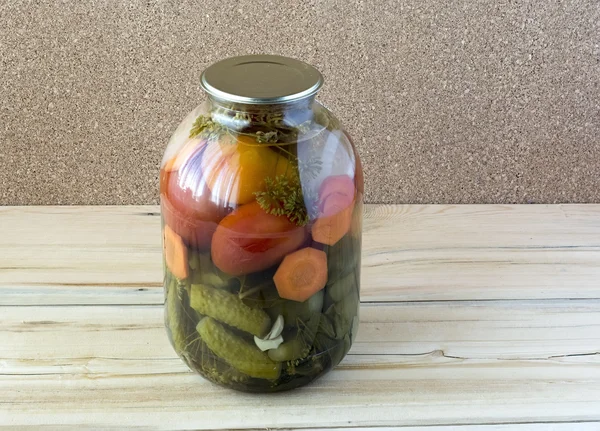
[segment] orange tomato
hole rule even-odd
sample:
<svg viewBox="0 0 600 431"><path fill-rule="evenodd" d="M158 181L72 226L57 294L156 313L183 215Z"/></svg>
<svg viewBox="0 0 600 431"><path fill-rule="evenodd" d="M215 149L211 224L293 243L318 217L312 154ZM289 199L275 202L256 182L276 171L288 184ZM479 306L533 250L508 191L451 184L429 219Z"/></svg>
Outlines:
<svg viewBox="0 0 600 431"><path fill-rule="evenodd" d="M211 191L218 199L233 205L239 205L251 202L255 199L254 193L263 190L266 177L273 177L289 173L291 168L287 158L278 154L269 148L267 144L258 143L253 138L242 135L236 138L227 135L208 144L202 162L202 169L205 174L206 181Z"/></svg>

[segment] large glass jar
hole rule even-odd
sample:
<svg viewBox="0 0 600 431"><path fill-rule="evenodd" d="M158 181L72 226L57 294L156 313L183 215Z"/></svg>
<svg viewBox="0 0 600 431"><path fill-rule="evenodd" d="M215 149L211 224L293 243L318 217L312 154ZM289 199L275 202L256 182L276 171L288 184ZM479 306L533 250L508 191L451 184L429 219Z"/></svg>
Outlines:
<svg viewBox="0 0 600 431"><path fill-rule="evenodd" d="M320 72L303 62L279 56L246 56L227 59L210 66L202 75L202 86L209 99L191 112L174 132L165 153L160 172L160 190L165 278L165 320L172 346L189 367L212 381L241 391L268 392L294 388L312 381L338 364L351 347L358 325L363 183L361 164L351 140L332 113L314 99L323 81Z"/></svg>

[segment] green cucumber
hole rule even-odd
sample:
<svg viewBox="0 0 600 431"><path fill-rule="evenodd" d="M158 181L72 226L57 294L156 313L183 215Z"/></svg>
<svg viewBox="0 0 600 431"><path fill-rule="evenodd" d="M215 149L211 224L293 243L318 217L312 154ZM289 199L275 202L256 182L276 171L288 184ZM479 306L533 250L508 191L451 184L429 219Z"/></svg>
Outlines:
<svg viewBox="0 0 600 431"><path fill-rule="evenodd" d="M307 346L305 342L300 338L295 338L291 340L283 343L276 348L268 351L268 355L271 360L278 362L284 362L292 360L304 358L308 354L310 350L310 346Z"/></svg>
<svg viewBox="0 0 600 431"><path fill-rule="evenodd" d="M322 313L324 297L324 291L320 290L314 294L304 302L300 302L289 300L283 300L279 303L269 309L266 310L270 315L272 319L280 315L284 316L285 325L289 327L294 326L298 326L299 321L307 321L312 318L313 315Z"/></svg>
<svg viewBox="0 0 600 431"><path fill-rule="evenodd" d="M186 346L186 326L185 322L186 317L184 314L183 305L179 297L179 286L175 277L172 276L166 290L166 300L165 317L166 325L170 333L173 346L178 354L184 351Z"/></svg>
<svg viewBox="0 0 600 431"><path fill-rule="evenodd" d="M359 244L352 236L347 234L337 243L333 246L329 246L325 250L327 254L328 270L328 281L331 283L336 281L354 270L359 265L361 249Z"/></svg>
<svg viewBox="0 0 600 431"><path fill-rule="evenodd" d="M190 252L188 260L191 273L191 280L192 284L207 284L220 289L232 290L239 289L239 281L234 277L221 271L213 265L211 258L210 253L204 253Z"/></svg>
<svg viewBox="0 0 600 431"><path fill-rule="evenodd" d="M327 292L329 296L334 302L338 302L345 298L346 296L351 294L355 291L357 291L357 275L355 271L351 271L350 273L331 284L326 287Z"/></svg>
<svg viewBox="0 0 600 431"><path fill-rule="evenodd" d="M190 306L201 314L208 316L239 329L261 338L268 333L271 327L271 320L267 313L260 309L252 308L242 302L237 295L208 285L200 284L192 284L191 291Z"/></svg>
<svg viewBox="0 0 600 431"><path fill-rule="evenodd" d="M274 349L269 350L268 354L271 359L275 361L290 361L305 358L312 349L314 340L319 327L322 315L318 313L310 316L309 320L299 320L297 330L288 341L286 341ZM322 295L321 302L322 304Z"/></svg>
<svg viewBox="0 0 600 431"><path fill-rule="evenodd" d="M359 303L358 292L354 291L347 295L340 301L330 306L325 315L331 322L333 325L335 339L342 340L351 330L354 317L358 315L358 309Z"/></svg>
<svg viewBox="0 0 600 431"><path fill-rule="evenodd" d="M219 358L223 360L238 371L251 377L271 380L275 380L279 377L281 369L281 365L272 361L268 356L254 345L237 336L214 319L209 317L204 317L198 324L196 329L203 341L212 352Z"/></svg>

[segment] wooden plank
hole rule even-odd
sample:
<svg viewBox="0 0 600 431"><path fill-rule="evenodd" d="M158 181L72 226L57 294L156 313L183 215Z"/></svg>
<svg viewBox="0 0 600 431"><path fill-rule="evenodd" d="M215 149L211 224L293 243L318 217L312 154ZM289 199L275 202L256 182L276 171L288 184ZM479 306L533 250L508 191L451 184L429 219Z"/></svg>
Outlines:
<svg viewBox="0 0 600 431"><path fill-rule="evenodd" d="M546 359L576 355L593 355L600 350L600 300L538 301L506 301L475 302L371 303L362 304L360 311L361 326L359 335L352 350L353 354L440 355L454 358L479 359ZM162 306L9 306L0 308L0 343L3 360L28 360L37 365L46 358L60 357L71 358L74 352L85 358L108 358L135 359L140 357L165 358L173 357L171 348L166 342ZM124 352L129 352L131 356L123 357Z"/></svg>
<svg viewBox="0 0 600 431"><path fill-rule="evenodd" d="M600 205L429 205L385 206L379 205L367 207L363 262L363 279L366 289L363 299L380 301L391 300L519 299L544 298L600 298Z"/></svg>
<svg viewBox="0 0 600 431"><path fill-rule="evenodd" d="M399 430L402 431L598 431L600 428L600 422L586 422L552 423L546 422L544 423L534 423L491 425L473 425L423 426L365 427L361 426L355 427L322 427L316 428L312 427L292 428L268 428L269 431L289 431L301 429L303 431L391 431ZM34 428L36 430L41 430L50 429L54 431L69 431L82 429L79 425L65 426L41 425ZM152 430L157 427L139 427L134 425L126 428L130 430ZM9 427L13 431L31 430L33 428L25 426ZM121 430L123 427L115 426L102 427L103 430ZM245 431L265 431L265 428L256 428L252 429L246 428ZM5 428L0 425L0 429Z"/></svg>
<svg viewBox="0 0 600 431"><path fill-rule="evenodd" d="M351 353L334 372L306 388L274 396L245 395L217 387L188 371L169 346L162 324L161 306L9 306L0 308L0 424L19 426L54 423L67 426L133 426L178 429L286 428L293 427L381 427L465 424L497 424L539 422L600 421L600 300L548 301L369 303L361 307L361 328Z"/></svg>
<svg viewBox="0 0 600 431"><path fill-rule="evenodd" d="M352 431L364 431L368 430L385 431L399 430L404 431L598 431L600 428L600 422L554 423L547 423L537 423L490 425L465 425L437 426L377 427L347 427L325 428L302 428L303 431L322 431L335 429L337 431L349 430ZM291 431L291 429L276 429L283 431Z"/></svg>
<svg viewBox="0 0 600 431"><path fill-rule="evenodd" d="M160 237L160 218L157 206L136 206L114 207L0 207L0 224L2 231L0 246L0 304L73 304L136 303L157 304L162 301L162 267Z"/></svg>
<svg viewBox="0 0 600 431"><path fill-rule="evenodd" d="M473 205L458 206L440 205L367 205L365 214L362 297L363 301L390 301L567 298L600 298L600 205L537 205L533 206ZM0 305L39 304L155 304L162 302L160 242L158 207L153 206L126 207L0 207L0 225L2 229L0 244Z"/></svg>

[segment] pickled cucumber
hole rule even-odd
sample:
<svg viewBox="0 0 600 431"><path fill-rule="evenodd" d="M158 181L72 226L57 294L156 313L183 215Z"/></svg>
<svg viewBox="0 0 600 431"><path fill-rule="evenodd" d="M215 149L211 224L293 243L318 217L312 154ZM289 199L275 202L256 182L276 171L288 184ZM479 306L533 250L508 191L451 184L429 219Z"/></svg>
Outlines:
<svg viewBox="0 0 600 431"><path fill-rule="evenodd" d="M186 352L184 358L188 363L189 366L201 371L205 376L214 382L227 385L237 383L243 383L250 379L249 376L232 367L227 363L216 356L200 338L195 328L193 333L197 336L193 344L194 346L193 352Z"/></svg>
<svg viewBox="0 0 600 431"><path fill-rule="evenodd" d="M339 302L347 296L357 290L357 279L355 271L352 271L346 275L330 285L327 285L326 289L328 294L333 301L334 302Z"/></svg>
<svg viewBox="0 0 600 431"><path fill-rule="evenodd" d="M179 354L186 348L186 325L187 319L184 315L185 311L183 309L180 298L179 285L175 277L171 277L170 281L166 290L166 310L165 319L171 335L171 339L175 350Z"/></svg>
<svg viewBox="0 0 600 431"><path fill-rule="evenodd" d="M270 308L285 301L279 297L273 280L273 276L276 271L272 268L257 273L249 274L243 277L241 284L239 296L244 303L254 308Z"/></svg>
<svg viewBox="0 0 600 431"><path fill-rule="evenodd" d="M347 234L333 246L329 246L325 250L327 254L328 266L328 280L330 283L342 278L355 269L358 265L360 257L360 245L351 235Z"/></svg>
<svg viewBox="0 0 600 431"><path fill-rule="evenodd" d="M345 337L350 332L354 318L358 315L359 294L355 291L348 295L341 301L331 305L325 314L327 318L329 318L333 325L334 333L334 337L339 340Z"/></svg>
<svg viewBox="0 0 600 431"><path fill-rule="evenodd" d="M297 323L298 327L295 333L284 338L290 338L275 349L269 350L268 354L271 359L275 361L290 361L305 358L313 348L313 342L317 333L321 317L321 313L313 314L306 320L299 319ZM322 295L321 302L322 304Z"/></svg>
<svg viewBox="0 0 600 431"><path fill-rule="evenodd" d="M283 300L274 306L266 310L272 318L281 315L284 317L286 327L287 326L297 326L299 320L308 321L315 313L320 314L323 308L324 293L322 289L303 302L300 302L288 300Z"/></svg>
<svg viewBox="0 0 600 431"><path fill-rule="evenodd" d="M190 306L201 314L211 317L229 325L262 338L271 329L271 320L267 313L259 309L252 308L242 302L237 295L208 285L200 284L193 284L191 287L191 293Z"/></svg>
<svg viewBox="0 0 600 431"><path fill-rule="evenodd" d="M310 346L307 346L302 339L298 338L293 339L285 342L275 349L268 350L268 355L271 360L278 362L283 362L303 358L308 354L310 350Z"/></svg>
<svg viewBox="0 0 600 431"><path fill-rule="evenodd" d="M238 337L214 319L210 317L205 317L197 324L197 330L201 338L211 351L217 356L239 371L252 377L273 380L279 377L281 368L280 364L273 362L265 353L261 351L254 345L241 338Z"/></svg>
<svg viewBox="0 0 600 431"><path fill-rule="evenodd" d="M190 252L188 260L191 273L191 280L192 284L207 284L217 288L233 291L239 289L239 281L237 278L223 272L214 266L209 253L204 253Z"/></svg>

